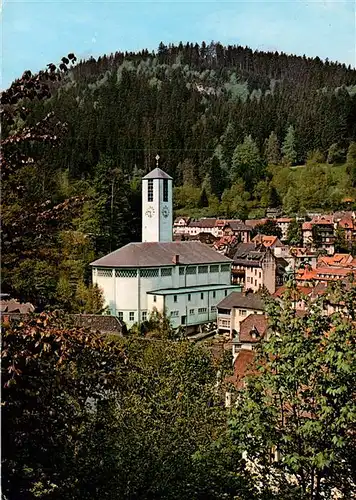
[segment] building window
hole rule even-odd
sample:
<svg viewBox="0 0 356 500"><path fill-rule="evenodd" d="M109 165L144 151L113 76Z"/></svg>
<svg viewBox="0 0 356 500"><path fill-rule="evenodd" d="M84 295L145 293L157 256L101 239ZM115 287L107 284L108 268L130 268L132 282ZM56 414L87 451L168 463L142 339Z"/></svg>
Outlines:
<svg viewBox="0 0 356 500"><path fill-rule="evenodd" d="M196 273L196 266L191 266L193 267L188 267L186 271L186 274L189 275L195 275Z"/></svg>
<svg viewBox="0 0 356 500"><path fill-rule="evenodd" d="M188 297L188 301L191 301L191 295L189 292Z"/></svg>
<svg viewBox="0 0 356 500"><path fill-rule="evenodd" d="M246 310L240 310L240 315L242 316L246 316Z"/></svg>
<svg viewBox="0 0 356 500"><path fill-rule="evenodd" d="M174 295L174 301L176 304L177 300L177 295Z"/></svg>
<svg viewBox="0 0 356 500"><path fill-rule="evenodd" d="M142 321L146 321L147 319L147 311L143 311L142 314Z"/></svg>
<svg viewBox="0 0 356 500"><path fill-rule="evenodd" d="M172 311L171 313L171 317L178 317L179 315L179 311Z"/></svg>
<svg viewBox="0 0 356 500"><path fill-rule="evenodd" d="M155 294L153 297L153 302L156 302L157 301L157 297Z"/></svg>
<svg viewBox="0 0 356 500"><path fill-rule="evenodd" d="M211 312L215 312L217 308L215 307L217 306L211 306Z"/></svg>
<svg viewBox="0 0 356 500"><path fill-rule="evenodd" d="M116 269L115 271L115 275L116 277L125 278L130 278L137 277L137 269Z"/></svg>
<svg viewBox="0 0 356 500"><path fill-rule="evenodd" d="M205 307L201 308L198 308L198 314L205 314L207 312L207 308Z"/></svg>
<svg viewBox="0 0 356 500"><path fill-rule="evenodd" d="M210 271L211 273L215 273L219 272L219 265L211 265L210 267Z"/></svg>
<svg viewBox="0 0 356 500"><path fill-rule="evenodd" d="M182 265L182 267L179 267L179 275L184 275L185 273L185 269Z"/></svg>
<svg viewBox="0 0 356 500"><path fill-rule="evenodd" d="M201 300L205 299L204 298L204 293L200 293L202 294L199 296L201 296Z"/></svg>
<svg viewBox="0 0 356 500"><path fill-rule="evenodd" d="M222 271L220 272L225 272L230 271L230 264L222 264L220 270Z"/></svg>
<svg viewBox="0 0 356 500"><path fill-rule="evenodd" d="M225 298L227 296L228 290L225 290Z"/></svg>
<svg viewBox="0 0 356 500"><path fill-rule="evenodd" d="M199 266L198 269L198 274L204 274L208 273L208 266Z"/></svg>
<svg viewBox="0 0 356 500"><path fill-rule="evenodd" d="M147 200L149 202L153 202L153 179L149 179L148 181L148 185Z"/></svg>
<svg viewBox="0 0 356 500"><path fill-rule="evenodd" d="M117 316L120 321L123 321L123 313L124 312L120 311L118 313L117 311Z"/></svg>
<svg viewBox="0 0 356 500"><path fill-rule="evenodd" d="M172 276L172 268L162 268L161 271L161 276L164 277L168 276Z"/></svg>
<svg viewBox="0 0 356 500"><path fill-rule="evenodd" d="M195 314L195 310L194 309L190 309L189 311L189 315L194 315Z"/></svg>
<svg viewBox="0 0 356 500"><path fill-rule="evenodd" d="M143 278L147 278L158 277L159 275L159 269L142 269L141 272L141 277Z"/></svg>
<svg viewBox="0 0 356 500"><path fill-rule="evenodd" d="M259 278L261 278L261 270L259 273Z"/></svg>
<svg viewBox="0 0 356 500"><path fill-rule="evenodd" d="M164 202L168 202L168 179L163 179L163 200Z"/></svg>
<svg viewBox="0 0 356 500"><path fill-rule="evenodd" d="M212 295L215 300L216 297L216 291L213 291Z"/></svg>
<svg viewBox="0 0 356 500"><path fill-rule="evenodd" d="M112 269L98 269L97 274L98 277L112 277Z"/></svg>
<svg viewBox="0 0 356 500"><path fill-rule="evenodd" d="M255 269L254 271L255 277L257 274L257 269Z"/></svg>
<svg viewBox="0 0 356 500"><path fill-rule="evenodd" d="M134 321L135 317L135 313L133 312L129 312L129 321L132 321L130 322Z"/></svg>
<svg viewBox="0 0 356 500"><path fill-rule="evenodd" d="M230 320L226 319L220 319L219 322L219 326L223 327L224 328L230 328Z"/></svg>

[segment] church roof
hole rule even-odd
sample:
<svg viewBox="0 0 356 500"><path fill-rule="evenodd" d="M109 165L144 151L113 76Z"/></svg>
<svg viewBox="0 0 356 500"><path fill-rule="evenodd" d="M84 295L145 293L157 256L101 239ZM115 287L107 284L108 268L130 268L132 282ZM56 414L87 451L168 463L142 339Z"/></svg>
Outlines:
<svg viewBox="0 0 356 500"><path fill-rule="evenodd" d="M91 263L90 266L101 267L148 267L169 266L174 265L173 260L175 256L179 256L179 265L186 265L224 263L230 263L231 259L219 253L202 243L194 241L184 241L182 242L152 242L130 243L119 249Z"/></svg>
<svg viewBox="0 0 356 500"><path fill-rule="evenodd" d="M143 179L168 179L172 180L172 177L170 176L159 168L158 167L156 168L145 176L144 175Z"/></svg>

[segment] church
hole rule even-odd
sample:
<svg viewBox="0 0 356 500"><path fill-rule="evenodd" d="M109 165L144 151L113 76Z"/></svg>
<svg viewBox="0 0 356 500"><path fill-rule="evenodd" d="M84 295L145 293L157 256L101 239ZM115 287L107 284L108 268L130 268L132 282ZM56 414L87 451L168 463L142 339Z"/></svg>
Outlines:
<svg viewBox="0 0 356 500"><path fill-rule="evenodd" d="M232 260L199 242L173 242L173 219L172 178L158 167L142 178L142 242L131 243L91 263L93 281L102 289L105 303L111 314L116 316L130 328L133 324L145 321L154 310L166 314L174 328L184 325L188 327L194 327L217 319L216 305L225 297L233 291L239 291L242 287L231 285L231 270Z"/></svg>

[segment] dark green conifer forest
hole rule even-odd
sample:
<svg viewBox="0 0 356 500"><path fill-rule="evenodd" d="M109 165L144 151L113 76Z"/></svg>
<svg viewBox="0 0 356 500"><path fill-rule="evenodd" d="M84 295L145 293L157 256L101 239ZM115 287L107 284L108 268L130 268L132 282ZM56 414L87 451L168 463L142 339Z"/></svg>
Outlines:
<svg viewBox="0 0 356 500"><path fill-rule="evenodd" d="M244 218L264 215L267 206L282 205L285 213L294 214L313 209L326 211L342 207L346 199L355 202L356 70L339 63L278 53L253 51L249 47L203 44L159 45L157 52L117 53L68 65L59 79L51 78L39 97L31 88L23 99L16 98L18 83L14 82L2 104L17 111L15 120L3 115L3 156L7 160L11 159L11 169L3 170L2 197L3 289L41 306L44 296L48 304L76 310L97 302L90 299L88 261L141 237L140 178L155 166L155 155L160 154L160 166L173 177L175 186L175 212L192 216L220 216ZM25 135L39 124L43 127L40 134ZM29 283L29 269L36 269ZM52 217L54 206L60 216Z"/></svg>

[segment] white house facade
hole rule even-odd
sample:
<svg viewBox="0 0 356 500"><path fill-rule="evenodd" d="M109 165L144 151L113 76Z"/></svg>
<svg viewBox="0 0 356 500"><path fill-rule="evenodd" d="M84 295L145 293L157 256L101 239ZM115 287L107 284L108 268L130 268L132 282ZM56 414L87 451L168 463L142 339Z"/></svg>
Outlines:
<svg viewBox="0 0 356 500"><path fill-rule="evenodd" d="M170 318L173 328L182 325L193 326L217 320L216 305L233 290L240 290L241 286L231 285L231 270L232 260L199 242L193 241L172 242L172 178L157 168L143 179L142 187L143 205L142 242L129 244L91 263L92 271L92 280L102 289L106 305L111 313L126 323L129 328L135 323L145 321L153 311L163 312Z"/></svg>

